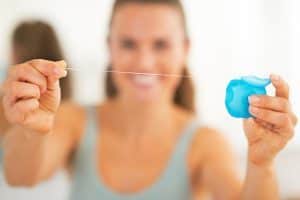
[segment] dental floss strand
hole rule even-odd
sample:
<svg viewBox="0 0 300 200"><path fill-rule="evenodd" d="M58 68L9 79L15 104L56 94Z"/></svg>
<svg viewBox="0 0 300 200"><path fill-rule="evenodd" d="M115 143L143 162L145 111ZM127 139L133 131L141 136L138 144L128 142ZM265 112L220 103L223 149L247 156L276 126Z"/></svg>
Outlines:
<svg viewBox="0 0 300 200"><path fill-rule="evenodd" d="M110 70L104 70L100 72L108 73L125 74L137 75L154 76L169 77L186 78L192 78L192 76L185 75L173 74L168 74L152 73L144 73L138 72L126 71ZM77 72L83 71L83 69L68 67L64 68L67 70L74 71L79 71Z"/></svg>

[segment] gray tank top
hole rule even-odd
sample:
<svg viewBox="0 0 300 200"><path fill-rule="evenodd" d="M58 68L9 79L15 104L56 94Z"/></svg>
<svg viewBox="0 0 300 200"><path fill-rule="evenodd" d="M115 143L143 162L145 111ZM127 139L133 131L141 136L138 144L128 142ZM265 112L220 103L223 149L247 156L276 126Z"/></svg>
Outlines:
<svg viewBox="0 0 300 200"><path fill-rule="evenodd" d="M175 147L175 149L168 162L166 167L159 178L151 185L147 188L137 193L123 194L115 191L104 184L96 169L96 161L95 157L96 149L96 138L99 127L95 108L88 108L87 113L88 119L85 133L74 158L74 171L71 189L71 200L131 200L184 200L191 199L191 188L186 159L189 147L194 134L199 126L196 120L193 120L188 124Z"/></svg>

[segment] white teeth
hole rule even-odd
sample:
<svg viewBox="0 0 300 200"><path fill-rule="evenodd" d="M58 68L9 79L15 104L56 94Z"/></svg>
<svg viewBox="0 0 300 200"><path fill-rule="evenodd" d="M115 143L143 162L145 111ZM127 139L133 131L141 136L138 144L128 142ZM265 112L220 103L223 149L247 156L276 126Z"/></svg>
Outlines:
<svg viewBox="0 0 300 200"><path fill-rule="evenodd" d="M149 86L154 84L158 81L158 77L154 76L144 75L134 75L133 77L133 81L138 84L142 85L146 85Z"/></svg>

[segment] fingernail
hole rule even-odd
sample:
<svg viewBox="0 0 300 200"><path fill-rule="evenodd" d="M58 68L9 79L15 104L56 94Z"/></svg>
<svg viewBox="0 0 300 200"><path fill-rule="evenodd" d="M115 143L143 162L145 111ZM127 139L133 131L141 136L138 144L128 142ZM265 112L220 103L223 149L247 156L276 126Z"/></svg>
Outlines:
<svg viewBox="0 0 300 200"><path fill-rule="evenodd" d="M273 81L277 81L276 82L280 80L280 76L275 74L272 74L271 77L273 80Z"/></svg>
<svg viewBox="0 0 300 200"><path fill-rule="evenodd" d="M260 100L261 99L257 96L250 96L248 99L249 103L258 103Z"/></svg>
<svg viewBox="0 0 300 200"><path fill-rule="evenodd" d="M63 77L66 77L67 75L67 70L63 70Z"/></svg>
<svg viewBox="0 0 300 200"><path fill-rule="evenodd" d="M56 62L57 66L62 67L65 69L67 67L67 63L63 60L59 61Z"/></svg>

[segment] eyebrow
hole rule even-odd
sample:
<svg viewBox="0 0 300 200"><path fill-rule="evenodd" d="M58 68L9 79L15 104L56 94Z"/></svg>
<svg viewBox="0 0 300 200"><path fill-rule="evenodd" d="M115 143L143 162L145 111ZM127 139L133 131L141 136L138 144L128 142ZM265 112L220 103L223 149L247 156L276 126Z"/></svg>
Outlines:
<svg viewBox="0 0 300 200"><path fill-rule="evenodd" d="M155 40L163 41L166 41L171 37L169 36L159 36L152 38ZM134 37L125 35L124 36L120 36L120 40L132 40L136 41L138 40Z"/></svg>

